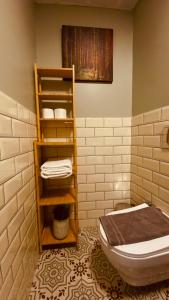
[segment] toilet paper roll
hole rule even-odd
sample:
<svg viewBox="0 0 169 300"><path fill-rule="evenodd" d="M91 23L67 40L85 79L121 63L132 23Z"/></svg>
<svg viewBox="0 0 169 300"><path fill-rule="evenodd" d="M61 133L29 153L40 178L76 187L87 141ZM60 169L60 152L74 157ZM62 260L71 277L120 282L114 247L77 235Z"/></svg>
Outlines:
<svg viewBox="0 0 169 300"><path fill-rule="evenodd" d="M42 111L42 117L46 119L49 118L54 118L54 110L52 109L47 108L43 108Z"/></svg>
<svg viewBox="0 0 169 300"><path fill-rule="evenodd" d="M66 111L67 110L62 108L58 108L54 110L55 119L56 118L66 118L67 116Z"/></svg>

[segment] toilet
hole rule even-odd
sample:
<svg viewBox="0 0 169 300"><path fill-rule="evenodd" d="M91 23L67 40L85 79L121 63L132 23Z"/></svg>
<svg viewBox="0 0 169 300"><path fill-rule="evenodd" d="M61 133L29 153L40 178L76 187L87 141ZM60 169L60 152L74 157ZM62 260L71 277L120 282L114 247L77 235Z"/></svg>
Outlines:
<svg viewBox="0 0 169 300"><path fill-rule="evenodd" d="M136 286L143 286L147 285L164 280L169 278L169 235L158 238L151 240L137 243L115 246L110 246L107 240L107 238L102 226L100 222L99 227L99 235L101 243L102 248L105 254L110 262L117 270L122 279L131 285ZM131 211L142 209L149 206L146 203L130 208L112 212L108 214L110 215L123 213L127 213Z"/></svg>

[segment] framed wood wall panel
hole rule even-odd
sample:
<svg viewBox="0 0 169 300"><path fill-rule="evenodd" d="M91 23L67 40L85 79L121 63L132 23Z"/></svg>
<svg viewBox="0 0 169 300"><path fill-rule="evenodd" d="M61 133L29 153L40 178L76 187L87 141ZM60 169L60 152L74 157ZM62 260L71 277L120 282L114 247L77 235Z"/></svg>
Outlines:
<svg viewBox="0 0 169 300"><path fill-rule="evenodd" d="M96 28L92 27L71 26L63 25L62 28L62 67L71 67L74 63L75 67L75 77L76 81L88 81L113 82L113 30L111 29Z"/></svg>

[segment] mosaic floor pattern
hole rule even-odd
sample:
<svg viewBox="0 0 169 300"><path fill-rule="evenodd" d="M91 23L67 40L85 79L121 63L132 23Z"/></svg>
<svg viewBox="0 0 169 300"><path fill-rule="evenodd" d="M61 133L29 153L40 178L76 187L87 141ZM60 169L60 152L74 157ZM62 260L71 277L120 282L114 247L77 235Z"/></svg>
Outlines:
<svg viewBox="0 0 169 300"><path fill-rule="evenodd" d="M43 252L38 262L33 281L31 291L29 296L29 300L111 300L128 299L139 300L157 300L155 299L169 300L169 280L160 283L145 287L132 287L125 283L120 277L115 269L110 264L101 249L100 243L98 239L98 232L96 227L87 227L82 230L79 235L79 250L77 251L75 247L60 249L48 250Z"/></svg>

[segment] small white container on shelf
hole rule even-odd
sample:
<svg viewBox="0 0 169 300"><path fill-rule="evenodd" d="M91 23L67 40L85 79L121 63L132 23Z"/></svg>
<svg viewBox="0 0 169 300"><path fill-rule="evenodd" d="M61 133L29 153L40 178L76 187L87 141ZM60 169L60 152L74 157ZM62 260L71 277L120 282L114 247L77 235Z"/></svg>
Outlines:
<svg viewBox="0 0 169 300"><path fill-rule="evenodd" d="M69 218L68 218L64 220L55 220L54 218L53 223L53 233L56 239L63 239L67 236L69 228Z"/></svg>
<svg viewBox="0 0 169 300"><path fill-rule="evenodd" d="M68 235L69 227L69 221L70 209L70 205L66 204L64 206L64 204L62 205L57 205L54 210L53 227L53 234L56 239L63 239Z"/></svg>
<svg viewBox="0 0 169 300"><path fill-rule="evenodd" d="M67 114L66 109L60 108L58 108L54 110L54 112L55 118L59 118L61 119L64 118L62 119L67 118Z"/></svg>
<svg viewBox="0 0 169 300"><path fill-rule="evenodd" d="M49 108L43 108L42 111L42 117L45 119L52 118L53 120L54 116L54 110Z"/></svg>

